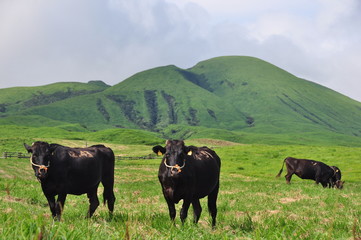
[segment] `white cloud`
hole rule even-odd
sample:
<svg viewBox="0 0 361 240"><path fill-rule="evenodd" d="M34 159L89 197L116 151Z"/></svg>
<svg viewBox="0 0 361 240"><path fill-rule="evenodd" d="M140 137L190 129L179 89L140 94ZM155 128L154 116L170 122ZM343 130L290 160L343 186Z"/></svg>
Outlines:
<svg viewBox="0 0 361 240"><path fill-rule="evenodd" d="M183 68L191 67L199 61L222 55L248 55L258 57L270 62L298 76L323 84L361 101L359 76L361 76L361 50L360 44L361 8L358 0L296 0L292 1L284 0L255 1L233 0L218 1L214 0L102 0L56 1L38 0L34 1L22 0L2 0L0 4L0 88L21 85L41 85L59 81L86 81L99 78L110 84L115 84L137 72L162 65L174 64Z"/></svg>

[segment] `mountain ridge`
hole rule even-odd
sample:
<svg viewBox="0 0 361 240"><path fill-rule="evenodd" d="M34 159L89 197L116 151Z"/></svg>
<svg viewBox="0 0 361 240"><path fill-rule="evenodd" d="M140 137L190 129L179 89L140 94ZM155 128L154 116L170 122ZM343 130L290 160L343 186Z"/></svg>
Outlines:
<svg viewBox="0 0 361 240"><path fill-rule="evenodd" d="M66 86L46 92L42 86L37 89L52 97L42 98L35 90L30 97L16 100L11 103L0 97L0 118L5 125L7 116L13 120L16 115L31 116L37 115L48 118L52 125L57 121L62 123L79 124L89 130L99 130L111 128L129 128L140 129L156 132L166 137L176 136L181 130L176 126L183 126L184 129L197 127L208 129L221 129L248 134L303 134L308 133L343 134L361 139L361 103L325 87L307 80L301 79L278 67L260 59L240 56L225 56L205 60L188 69L182 69L172 65L159 67L140 72L113 86L108 86L100 83L92 84ZM30 98L34 103L37 99L40 104L26 105ZM13 90L8 89L0 89L0 93ZM56 99L57 94L65 98ZM186 133L182 136L193 136ZM57 101L49 102L49 98ZM5 108L1 112L1 105Z"/></svg>

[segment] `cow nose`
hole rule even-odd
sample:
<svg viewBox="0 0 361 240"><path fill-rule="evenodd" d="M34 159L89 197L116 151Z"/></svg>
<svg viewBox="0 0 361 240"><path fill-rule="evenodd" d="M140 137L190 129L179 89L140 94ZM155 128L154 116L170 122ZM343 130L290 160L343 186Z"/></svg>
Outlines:
<svg viewBox="0 0 361 240"><path fill-rule="evenodd" d="M171 170L171 174L172 176L176 176L182 171L180 169L174 168Z"/></svg>
<svg viewBox="0 0 361 240"><path fill-rule="evenodd" d="M47 172L47 168L45 167L40 167L37 172L36 176L39 178L44 178L46 176Z"/></svg>

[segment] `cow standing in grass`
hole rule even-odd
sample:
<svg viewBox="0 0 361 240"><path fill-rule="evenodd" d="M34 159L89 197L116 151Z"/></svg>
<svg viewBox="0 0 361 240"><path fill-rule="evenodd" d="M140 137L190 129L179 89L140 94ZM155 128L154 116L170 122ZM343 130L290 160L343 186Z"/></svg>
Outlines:
<svg viewBox="0 0 361 240"><path fill-rule="evenodd" d="M185 146L184 142L180 140L166 140L166 147L158 146L153 147L153 151L159 155L164 155L159 168L158 177L162 187L163 194L168 205L170 218L174 221L176 215L175 204L183 199L183 203L180 215L183 224L187 216L190 205L192 203L194 214L194 222L197 223L200 217L202 210L199 199L208 196L208 208L212 218L212 228L216 225L217 208L216 204L219 188L219 181L221 162L217 154L213 151L206 147Z"/></svg>
<svg viewBox="0 0 361 240"><path fill-rule="evenodd" d="M302 179L308 179L315 180L316 184L321 183L324 188L328 186L337 188L342 189L344 182L341 181L341 172L338 168L334 166L330 167L324 163L318 161L305 159L299 159L288 157L284 161L282 167L280 171L276 177L280 177L283 170L284 165L286 162L287 173L285 176L287 184L289 184L291 180L293 174L295 174Z"/></svg>
<svg viewBox="0 0 361 240"><path fill-rule="evenodd" d="M99 183L102 182L104 189L103 198L104 196L104 205L107 201L109 211L113 213L115 198L113 190L114 180L114 154L112 150L102 145L97 145L86 148L71 148L55 144L50 144L38 141L32 144L32 146L25 144L24 145L28 152L32 154L30 160L33 169L37 178L41 184L42 190L48 201L52 216L58 220L60 220L67 194L81 195L86 193L89 199L90 204L87 217L91 217L99 205L97 191ZM57 201L54 200L56 195L58 195Z"/></svg>

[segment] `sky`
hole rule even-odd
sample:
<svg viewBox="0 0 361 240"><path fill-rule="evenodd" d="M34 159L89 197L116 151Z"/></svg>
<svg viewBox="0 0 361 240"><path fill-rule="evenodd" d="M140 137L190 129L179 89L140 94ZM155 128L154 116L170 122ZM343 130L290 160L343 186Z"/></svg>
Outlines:
<svg viewBox="0 0 361 240"><path fill-rule="evenodd" d="M321 84L361 102L361 0L342 0L216 0L0 0L0 88L20 86L39 86L59 82L101 80L110 85L114 85L139 72L153 68L172 64L182 68L189 68L201 61L220 56L236 55L257 57L273 64L299 77Z"/></svg>

